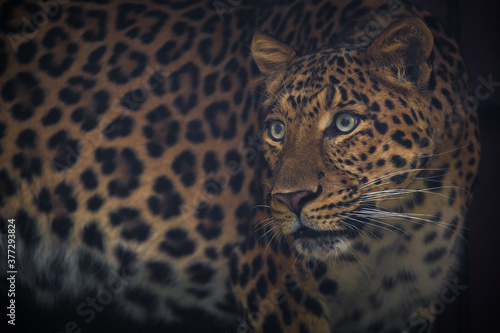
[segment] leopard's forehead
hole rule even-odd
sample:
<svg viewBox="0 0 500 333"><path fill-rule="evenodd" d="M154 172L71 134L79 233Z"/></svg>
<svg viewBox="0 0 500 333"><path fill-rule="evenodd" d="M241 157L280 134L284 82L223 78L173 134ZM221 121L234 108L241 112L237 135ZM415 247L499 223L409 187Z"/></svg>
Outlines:
<svg viewBox="0 0 500 333"><path fill-rule="evenodd" d="M313 119L318 123L320 128L324 128L326 119L331 119L333 114L338 111L347 109L362 114L368 114L372 111L377 112L381 110L376 101L386 104L385 100L394 100L403 99L389 87L382 85L373 74L376 68L363 50L337 47L325 49L309 55L301 57L292 62L289 68L282 77L282 82L276 93L271 94L270 112L276 112L282 114L288 121L292 122L296 119L303 120Z"/></svg>

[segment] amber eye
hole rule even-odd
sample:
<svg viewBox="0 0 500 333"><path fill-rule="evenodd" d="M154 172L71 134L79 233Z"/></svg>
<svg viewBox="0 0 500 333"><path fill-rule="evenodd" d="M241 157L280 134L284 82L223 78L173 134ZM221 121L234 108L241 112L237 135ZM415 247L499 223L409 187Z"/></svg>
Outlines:
<svg viewBox="0 0 500 333"><path fill-rule="evenodd" d="M271 139L275 141L279 141L283 140L286 131L285 126L283 122L278 120L272 120L269 125L269 128L268 133Z"/></svg>
<svg viewBox="0 0 500 333"><path fill-rule="evenodd" d="M343 134L346 134L350 132L356 128L358 121L357 117L347 113L341 113L336 119L335 124L336 128Z"/></svg>

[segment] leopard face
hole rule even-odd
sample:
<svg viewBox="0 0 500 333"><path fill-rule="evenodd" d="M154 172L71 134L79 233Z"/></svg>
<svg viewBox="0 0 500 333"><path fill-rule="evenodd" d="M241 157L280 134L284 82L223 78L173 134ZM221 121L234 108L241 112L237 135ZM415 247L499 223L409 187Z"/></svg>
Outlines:
<svg viewBox="0 0 500 333"><path fill-rule="evenodd" d="M285 64L273 64L274 68L287 67L282 77L276 78L271 71L268 83L270 99L263 138L266 158L274 175L270 193L270 201L276 232L292 238L296 249L304 255L323 256L346 253L365 228L397 228L376 218L382 216L393 217L402 212L401 203L424 199L426 190L440 190L429 185L425 180L428 169L442 170L442 162L435 156L443 149L439 136L446 131L441 102L429 93L431 69L428 63L434 41L431 31L418 18L408 18L392 23L369 47L361 48L340 46L321 50L301 57L294 56L292 49L264 35L257 35L253 41L255 59L262 69L273 68L268 62L285 60ZM280 59L268 50L272 49L287 55Z"/></svg>

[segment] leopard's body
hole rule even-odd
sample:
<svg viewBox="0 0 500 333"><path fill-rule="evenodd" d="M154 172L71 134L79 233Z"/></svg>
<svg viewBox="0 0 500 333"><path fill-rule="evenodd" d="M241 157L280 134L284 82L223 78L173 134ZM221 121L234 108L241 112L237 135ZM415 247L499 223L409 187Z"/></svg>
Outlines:
<svg viewBox="0 0 500 333"><path fill-rule="evenodd" d="M36 302L49 306L64 298L84 301L89 294L102 298L108 292L124 316L181 323L194 314L248 329L294 331L385 331L402 327L418 306L425 306L442 288L442 279L456 267L465 212L479 158L475 115L461 107L467 96L467 77L456 45L431 16L399 1L289 1L241 3L217 7L213 1L92 1L5 2L1 5L0 68L0 222L2 250L7 248L9 219L15 219L18 282L29 287ZM405 16L419 16L432 30L434 45L430 54L418 34L416 50L428 58L415 58L411 75L402 67L396 76L370 46L375 35L368 26L384 28ZM306 56L300 57L281 43L282 55L270 60L259 52L256 36L252 53L259 68L267 74L267 92L258 83L259 72L250 58L252 37L256 31L268 32ZM270 201L273 224L262 229L249 222L255 210L257 223L265 212L251 209L260 202L263 165L259 157L263 149L272 170ZM266 129L263 146L259 144L260 110L263 104L272 105L267 123L277 118L285 124L287 137L281 142L271 140ZM351 134L323 136L337 112L348 110L361 118ZM329 234L327 238L295 237L301 220L318 229L364 228L357 235ZM401 216L361 216L362 221L339 221L338 216L359 208L359 201ZM316 195L303 208L304 220L292 213L301 200L279 198L281 193L311 190ZM400 189L397 197L384 195L370 196L370 192ZM277 231L279 246L262 235L266 230ZM85 304L74 311L87 320L90 306ZM6 251L2 251L0 267L6 272ZM236 315L237 304L242 305L244 317ZM385 224L376 228L374 218Z"/></svg>

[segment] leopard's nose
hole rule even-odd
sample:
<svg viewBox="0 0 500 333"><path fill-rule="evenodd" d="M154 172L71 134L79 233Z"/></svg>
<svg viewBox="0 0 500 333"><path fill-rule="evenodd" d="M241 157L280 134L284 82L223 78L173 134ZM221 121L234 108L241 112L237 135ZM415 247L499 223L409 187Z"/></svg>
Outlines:
<svg viewBox="0 0 500 333"><path fill-rule="evenodd" d="M280 201L288 207L290 211L294 213L298 216L300 216L301 211L307 202L311 201L314 197L314 192L310 191L295 191L297 192L283 193L277 193L273 195L274 198Z"/></svg>

